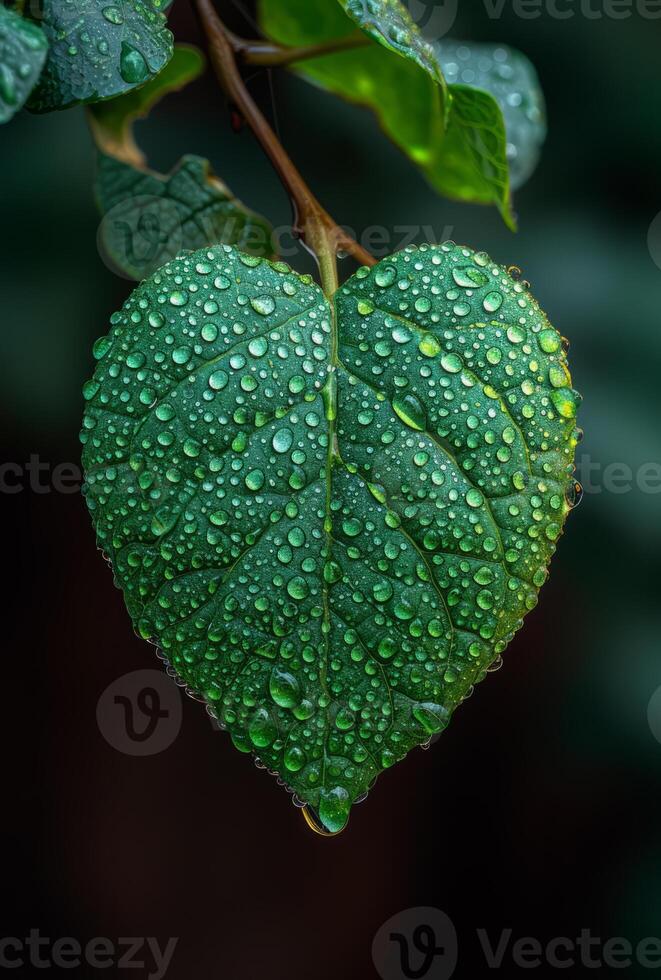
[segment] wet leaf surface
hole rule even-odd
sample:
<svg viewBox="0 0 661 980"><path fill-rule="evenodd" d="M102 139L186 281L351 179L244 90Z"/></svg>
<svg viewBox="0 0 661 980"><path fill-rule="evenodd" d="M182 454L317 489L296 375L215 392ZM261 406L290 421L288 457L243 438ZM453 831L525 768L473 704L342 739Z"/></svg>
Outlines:
<svg viewBox="0 0 661 980"><path fill-rule="evenodd" d="M108 555L138 632L161 647L173 668L227 729L239 751L252 752L310 806L331 833L344 827L351 808L379 774L444 729L452 713L503 651L536 599L571 504L578 395L573 391L561 339L523 284L483 254L450 243L406 250L356 274L329 301L310 278L221 246L181 257L136 289L94 349L99 365L84 390L86 405L82 435L87 499L102 550Z"/></svg>
<svg viewBox="0 0 661 980"><path fill-rule="evenodd" d="M39 22L49 41L49 54L40 82L29 104L32 111L41 112L63 109L76 104L94 102L119 95L146 83L165 67L173 53L172 33L167 29L161 3L151 0L134 0L130 3L116 3L111 0L43 0L43 10Z"/></svg>
<svg viewBox="0 0 661 980"><path fill-rule="evenodd" d="M48 43L44 32L36 25L3 6L0 6L0 123L6 122L23 107L38 80L47 56Z"/></svg>

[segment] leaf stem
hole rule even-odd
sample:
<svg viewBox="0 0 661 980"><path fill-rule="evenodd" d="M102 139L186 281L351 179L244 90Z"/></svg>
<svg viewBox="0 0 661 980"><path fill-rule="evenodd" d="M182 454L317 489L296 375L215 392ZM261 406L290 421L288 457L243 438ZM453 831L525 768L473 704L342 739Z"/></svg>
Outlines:
<svg viewBox="0 0 661 980"><path fill-rule="evenodd" d="M246 121L271 162L291 200L293 208L293 231L313 254L318 264L324 290L329 296L334 293L338 286L337 252L346 252L363 264L373 266L376 261L361 245L340 228L316 198L288 155L271 127L248 91L237 65L237 57L232 38L215 10L212 0L194 0L201 23L208 40L210 59L220 83L231 101Z"/></svg>
<svg viewBox="0 0 661 980"><path fill-rule="evenodd" d="M268 67L282 67L298 62L363 47L370 44L370 39L359 31L344 37L317 44L297 47L289 47L266 41L244 39L227 32L234 50L238 57L247 64Z"/></svg>

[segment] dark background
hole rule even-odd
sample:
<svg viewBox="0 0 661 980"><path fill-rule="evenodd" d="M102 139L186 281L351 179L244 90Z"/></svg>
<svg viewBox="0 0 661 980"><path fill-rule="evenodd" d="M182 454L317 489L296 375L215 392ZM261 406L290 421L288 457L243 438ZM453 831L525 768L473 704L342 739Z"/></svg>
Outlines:
<svg viewBox="0 0 661 980"><path fill-rule="evenodd" d="M338 840L313 837L283 790L212 729L202 707L184 697L181 732L168 749L144 759L120 753L105 740L96 721L97 702L108 685L130 671L158 666L151 649L134 636L120 597L97 550L81 495L52 491L52 469L62 462L78 464L82 382L91 374L91 345L131 287L102 264L95 245L99 220L92 198L94 159L82 109L40 118L23 114L0 132L1 408L5 460L24 466L35 453L48 467L35 488L2 497L6 578L1 713L3 728L2 880L5 903L0 936L26 937L31 927L47 937L180 937L168 980L321 980L377 977L371 955L372 937L387 918L409 907L436 906L451 916L460 938L458 977L489 975L475 936L478 928L547 940L590 929L596 937L661 935L661 743L661 700L648 704L661 684L659 595L660 495L641 492L634 475L645 462L660 462L661 268L661 231L648 243L648 228L660 209L661 20L589 18L576 1L572 19L521 19L507 6L501 18L489 19L480 3L464 3L452 36L507 42L525 51L537 66L547 98L550 130L541 165L516 199L521 231L512 237L493 210L453 204L435 196L407 160L385 141L372 117L283 74L274 77L275 106L281 138L329 211L359 232L370 225L430 224L437 234L486 250L499 262L520 265L555 325L570 338L574 381L585 397L578 471L591 490L571 517L539 605L506 653L504 669L488 677L429 753L417 751L381 779ZM154 166L167 171L183 151L204 154L239 196L280 225L289 221L289 203L249 133L233 134L222 98L209 74L159 107L138 134ZM177 38L201 42L194 18L181 0L171 18ZM617 493L603 472L612 462L631 466L634 485ZM272 119L268 79L262 75L250 85ZM237 30L252 34L231 2L217 4ZM505 976L520 973L506 958ZM625 974L648 975L640 965Z"/></svg>

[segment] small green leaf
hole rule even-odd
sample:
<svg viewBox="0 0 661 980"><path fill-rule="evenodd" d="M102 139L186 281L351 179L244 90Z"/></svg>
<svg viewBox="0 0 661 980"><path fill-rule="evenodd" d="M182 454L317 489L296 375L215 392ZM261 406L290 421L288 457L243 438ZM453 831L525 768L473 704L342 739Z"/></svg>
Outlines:
<svg viewBox="0 0 661 980"><path fill-rule="evenodd" d="M173 669L227 729L239 751L252 752L314 810L331 833L344 827L352 805L381 773L442 730L533 608L571 504L578 396L571 387L562 341L524 285L482 253L448 243L409 249L356 273L330 301L309 278L222 246L180 257L135 290L95 349L98 367L84 389L86 404L82 434L85 492L100 547L109 558L137 630L160 646Z"/></svg>
<svg viewBox="0 0 661 980"><path fill-rule="evenodd" d="M440 192L451 198L481 204L494 204L499 210L506 224L513 231L517 230L511 207L508 166L506 156L506 134L502 111L493 96L487 92L462 85L451 85L449 89L452 100L448 127L432 166L426 169L429 180Z"/></svg>
<svg viewBox="0 0 661 980"><path fill-rule="evenodd" d="M436 42L435 49L448 83L469 85L489 92L495 97L503 113L507 137L507 159L509 164L511 188L515 190L523 185L535 170L546 134L546 120L545 101L534 66L521 52L504 45L466 43L452 40Z"/></svg>
<svg viewBox="0 0 661 980"><path fill-rule="evenodd" d="M444 92L446 85L444 75L432 45L425 40L407 8L398 0L339 0L340 5L362 30L379 43L400 56L411 60L431 76Z"/></svg>
<svg viewBox="0 0 661 980"><path fill-rule="evenodd" d="M64 109L76 104L95 102L122 94L146 83L163 69L173 55L172 33L166 28L166 19L157 0L133 0L129 3L121 3L110 0L43 0L43 10L40 22L50 43L49 54L41 80L28 106L34 111L43 112Z"/></svg>
<svg viewBox="0 0 661 980"><path fill-rule="evenodd" d="M443 91L434 74L420 68L419 63L412 57L402 57L378 42L366 46L304 61L295 65L295 70L309 80L350 101L365 105L375 112L384 131L410 158L423 167L432 162L444 128ZM261 25L266 34L279 43L294 46L302 46L350 36L355 30L352 20L348 18L337 0L260 0Z"/></svg>
<svg viewBox="0 0 661 980"><path fill-rule="evenodd" d="M0 5L0 123L7 122L15 113L21 109L38 80L47 56L48 43L44 33L38 26Z"/></svg>
<svg viewBox="0 0 661 980"><path fill-rule="evenodd" d="M387 135L418 165L438 192L472 203L496 204L509 227L513 228L504 124L500 107L493 97L476 89L467 95L465 85L447 86L441 63L433 46L427 43L400 0L277 0L260 0L261 23L266 34L280 43L295 46L319 43L351 35L351 20L377 43L366 47L355 48L298 63L295 68L301 75L342 97L373 109ZM348 16L342 24L342 9Z"/></svg>
<svg viewBox="0 0 661 980"><path fill-rule="evenodd" d="M246 208L211 171L209 161L196 156L185 156L168 176L140 168L100 152L96 189L99 206L105 216L99 231L99 245L109 265L122 275L138 280L144 279L183 250L191 250L219 242L235 244L244 251L261 256L272 256L271 227L265 219Z"/></svg>
<svg viewBox="0 0 661 980"><path fill-rule="evenodd" d="M147 117L153 107L167 94L181 89L198 77L204 71L205 61L203 54L196 47L181 44L175 46L172 59L156 77L141 87L116 98L97 103L90 107L90 121L97 146L106 154L134 163L141 160L142 156L133 139L132 126L135 121Z"/></svg>

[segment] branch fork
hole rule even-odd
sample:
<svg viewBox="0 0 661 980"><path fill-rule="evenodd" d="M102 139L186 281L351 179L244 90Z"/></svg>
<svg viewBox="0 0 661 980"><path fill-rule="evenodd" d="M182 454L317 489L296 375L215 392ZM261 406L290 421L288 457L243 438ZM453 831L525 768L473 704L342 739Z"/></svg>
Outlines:
<svg viewBox="0 0 661 980"><path fill-rule="evenodd" d="M351 36L338 44L301 49L279 48L266 42L249 42L237 37L228 31L215 10L212 0L194 0L199 18L208 40L210 58L217 77L235 111L243 117L273 165L292 203L293 213L293 232L316 258L324 292L330 296L338 289L337 257L339 253L349 254L363 265L373 266L376 262L373 256L339 226L319 202L286 152L272 128L248 91L238 67L238 60L242 59L254 64L287 64L293 61L355 46L362 40Z"/></svg>

